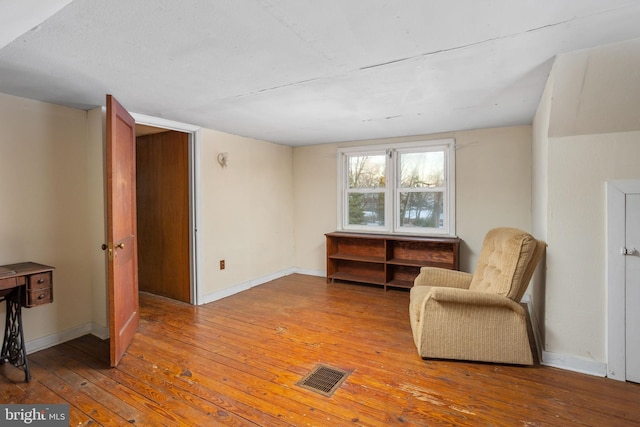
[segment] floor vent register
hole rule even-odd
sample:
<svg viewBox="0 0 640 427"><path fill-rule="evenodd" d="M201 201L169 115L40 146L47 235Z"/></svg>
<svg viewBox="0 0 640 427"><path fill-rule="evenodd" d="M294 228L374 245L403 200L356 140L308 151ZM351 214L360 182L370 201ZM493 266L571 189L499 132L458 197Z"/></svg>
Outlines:
<svg viewBox="0 0 640 427"><path fill-rule="evenodd" d="M319 365L296 384L301 387L318 393L323 395L329 397L335 392L346 379L349 376L350 372L345 371L324 365Z"/></svg>

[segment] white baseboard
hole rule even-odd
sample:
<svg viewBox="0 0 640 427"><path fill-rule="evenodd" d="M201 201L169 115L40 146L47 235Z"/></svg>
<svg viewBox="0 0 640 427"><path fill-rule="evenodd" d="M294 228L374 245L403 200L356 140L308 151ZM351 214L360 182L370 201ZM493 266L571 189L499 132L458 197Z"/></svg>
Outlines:
<svg viewBox="0 0 640 427"><path fill-rule="evenodd" d="M294 273L321 277L326 277L326 271L320 270L304 269L296 268L294 272Z"/></svg>
<svg viewBox="0 0 640 427"><path fill-rule="evenodd" d="M91 323L91 334L103 340L108 339L110 335L110 332L108 327L106 327L99 325L95 323Z"/></svg>
<svg viewBox="0 0 640 427"><path fill-rule="evenodd" d="M590 375L601 377L606 377L607 371L607 367L606 363L596 361L582 358L577 356L570 355L566 355L543 351L541 363L543 365Z"/></svg>
<svg viewBox="0 0 640 427"><path fill-rule="evenodd" d="M92 324L87 323L82 325L59 332L25 342L25 349L27 350L27 354L33 353L80 337L89 334L92 329Z"/></svg>
<svg viewBox="0 0 640 427"><path fill-rule="evenodd" d="M222 290L209 293L203 296L199 304L206 304L235 294L252 288L268 282L297 272L295 268L291 268L284 270L272 274L248 281Z"/></svg>
<svg viewBox="0 0 640 427"><path fill-rule="evenodd" d="M607 364L605 363L587 359L572 355L558 354L542 350L542 339L539 319L537 319L536 312L534 308L529 294L525 294L521 303L526 303L529 313L539 358L541 365L592 375L594 376L605 377L607 372Z"/></svg>

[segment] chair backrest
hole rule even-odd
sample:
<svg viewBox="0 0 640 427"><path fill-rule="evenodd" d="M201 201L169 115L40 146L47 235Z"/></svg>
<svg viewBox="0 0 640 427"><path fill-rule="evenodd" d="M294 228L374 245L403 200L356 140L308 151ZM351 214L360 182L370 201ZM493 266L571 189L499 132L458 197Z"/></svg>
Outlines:
<svg viewBox="0 0 640 427"><path fill-rule="evenodd" d="M496 293L507 297L519 303L524 294L535 269L542 256L546 246L544 242L537 240L530 234L516 228L500 227L489 231L485 237L478 261L469 289Z"/></svg>

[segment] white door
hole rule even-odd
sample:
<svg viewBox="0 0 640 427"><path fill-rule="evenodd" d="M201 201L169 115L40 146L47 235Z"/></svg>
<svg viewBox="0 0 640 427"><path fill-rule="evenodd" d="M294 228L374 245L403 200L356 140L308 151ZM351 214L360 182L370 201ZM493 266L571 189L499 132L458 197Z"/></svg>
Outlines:
<svg viewBox="0 0 640 427"><path fill-rule="evenodd" d="M640 383L640 251L640 194L626 194L626 205L625 212L626 220L625 247L628 253L625 258L625 275L626 289L625 310L626 314L625 324L626 380Z"/></svg>

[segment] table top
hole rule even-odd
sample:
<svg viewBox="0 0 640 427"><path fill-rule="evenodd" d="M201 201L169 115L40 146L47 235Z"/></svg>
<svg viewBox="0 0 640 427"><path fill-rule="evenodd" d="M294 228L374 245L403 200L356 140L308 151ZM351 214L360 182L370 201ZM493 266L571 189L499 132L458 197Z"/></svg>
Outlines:
<svg viewBox="0 0 640 427"><path fill-rule="evenodd" d="M54 270L56 268L49 266L32 262L23 262L21 263L11 264L0 266L0 279L10 278L20 276L31 274L35 274Z"/></svg>

